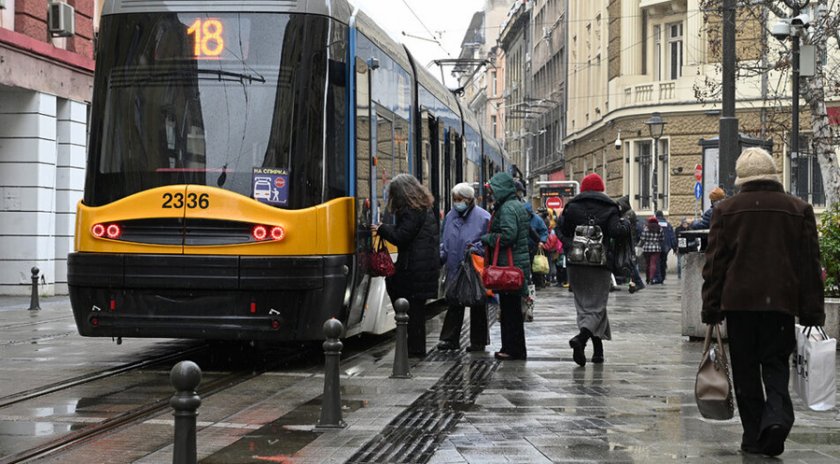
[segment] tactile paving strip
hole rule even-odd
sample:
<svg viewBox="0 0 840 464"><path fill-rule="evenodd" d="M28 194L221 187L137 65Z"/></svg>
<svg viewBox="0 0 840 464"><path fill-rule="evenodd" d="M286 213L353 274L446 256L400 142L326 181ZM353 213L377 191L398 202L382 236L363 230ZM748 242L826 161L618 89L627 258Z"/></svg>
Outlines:
<svg viewBox="0 0 840 464"><path fill-rule="evenodd" d="M465 410L474 404L478 396L486 387L500 362L492 359L471 360L459 360L445 373L443 377L390 423L378 436L367 443L346 462L350 464L377 463L425 463L430 460L439 444L453 430L463 416Z"/></svg>

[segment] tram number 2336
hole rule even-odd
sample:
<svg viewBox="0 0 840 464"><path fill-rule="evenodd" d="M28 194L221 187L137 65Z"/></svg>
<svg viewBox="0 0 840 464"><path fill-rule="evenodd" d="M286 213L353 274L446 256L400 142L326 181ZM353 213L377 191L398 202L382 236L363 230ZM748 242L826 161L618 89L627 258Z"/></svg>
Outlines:
<svg viewBox="0 0 840 464"><path fill-rule="evenodd" d="M162 197L163 200L162 209L179 209L185 206L190 209L200 208L201 209L207 209L210 204L210 199L209 194L202 194L190 193L186 195L182 193L164 193Z"/></svg>

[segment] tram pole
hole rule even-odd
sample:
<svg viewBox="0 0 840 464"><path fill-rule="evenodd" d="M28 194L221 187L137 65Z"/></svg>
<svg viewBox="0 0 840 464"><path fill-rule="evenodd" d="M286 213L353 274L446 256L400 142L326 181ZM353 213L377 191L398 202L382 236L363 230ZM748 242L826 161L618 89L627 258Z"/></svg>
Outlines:
<svg viewBox="0 0 840 464"><path fill-rule="evenodd" d="M407 339L407 329L409 318L408 312L409 306L409 302L403 298L399 298L394 303L396 326L395 352L393 366L392 378L404 379L412 377L409 369Z"/></svg>
<svg viewBox="0 0 840 464"><path fill-rule="evenodd" d="M197 464L196 426L197 410L201 403L201 399L195 391L201 381L201 371L198 365L191 361L181 361L172 368L170 375L171 384L176 390L176 394L170 399L170 405L174 409L175 425L174 435L173 464Z"/></svg>
<svg viewBox="0 0 840 464"><path fill-rule="evenodd" d="M39 275L40 269L36 266L31 267L31 279L32 287L31 292L30 307L27 309L31 311L36 310L40 310L38 289L39 285Z"/></svg>
<svg viewBox="0 0 840 464"><path fill-rule="evenodd" d="M343 345L339 338L344 329L342 323L334 318L325 321L323 328L326 340L323 344L325 359L325 367L324 388L321 406L320 418L315 429L328 429L343 428L347 425L342 419L339 367L341 351Z"/></svg>

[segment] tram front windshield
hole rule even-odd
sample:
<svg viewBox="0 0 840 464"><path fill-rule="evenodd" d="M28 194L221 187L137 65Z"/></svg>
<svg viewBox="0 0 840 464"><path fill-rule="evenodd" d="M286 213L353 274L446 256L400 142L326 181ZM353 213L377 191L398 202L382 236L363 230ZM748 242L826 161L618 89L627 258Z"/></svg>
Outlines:
<svg viewBox="0 0 840 464"><path fill-rule="evenodd" d="M90 151L84 203L96 207L154 187L178 184L201 184L230 190L274 206L293 209L309 207L346 194L345 69L347 27L328 18L308 15L262 14L157 13L104 16L101 25L91 122ZM271 198L271 186L266 182L285 186L282 198Z"/></svg>

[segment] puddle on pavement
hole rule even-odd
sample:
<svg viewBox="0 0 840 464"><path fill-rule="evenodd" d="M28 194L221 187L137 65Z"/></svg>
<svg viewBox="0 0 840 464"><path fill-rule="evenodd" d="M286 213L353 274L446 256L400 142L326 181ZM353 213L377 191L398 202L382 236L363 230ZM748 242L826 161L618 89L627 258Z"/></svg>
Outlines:
<svg viewBox="0 0 840 464"><path fill-rule="evenodd" d="M298 407L275 421L247 434L231 445L201 460L202 464L231 464L260 462L291 463L295 454L317 438L321 432L312 431L320 416L321 397L317 397ZM342 401L342 416L367 406L367 401L356 400Z"/></svg>
<svg viewBox="0 0 840 464"><path fill-rule="evenodd" d="M34 436L41 437L67 433L87 426L87 424L74 424L47 422L9 421L0 421L0 447L3 447L2 442L6 440L16 440L16 437L25 436L30 437Z"/></svg>
<svg viewBox="0 0 840 464"><path fill-rule="evenodd" d="M814 445L840 445L840 433L797 433L793 432L789 434L788 440L801 444Z"/></svg>

